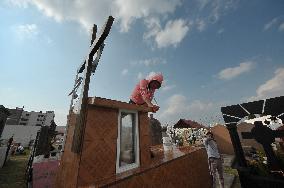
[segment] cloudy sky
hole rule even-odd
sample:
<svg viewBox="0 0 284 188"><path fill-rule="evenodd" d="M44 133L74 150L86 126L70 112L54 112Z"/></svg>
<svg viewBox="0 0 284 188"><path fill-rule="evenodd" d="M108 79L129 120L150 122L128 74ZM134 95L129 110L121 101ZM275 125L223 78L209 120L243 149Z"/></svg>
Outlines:
<svg viewBox="0 0 284 188"><path fill-rule="evenodd" d="M171 123L183 118L195 120L205 124L221 122L220 107L247 101L279 96L284 94L284 0L253 0L249 1L241 0L87 0L83 1L79 0L60 1L56 0L1 0L0 5L0 68L1 72L0 103L9 108L25 106L25 110L54 110L56 115L55 119L58 125L66 125L66 117L70 102L68 94L72 88L76 70L87 54L90 42L90 33L93 23L98 24L99 30L109 15L115 16L115 22L106 43L97 71L92 77L89 95L127 101L134 86L139 80L154 72L160 72L164 74L165 82L162 88L156 94L156 99L161 108L156 116L164 123Z"/></svg>

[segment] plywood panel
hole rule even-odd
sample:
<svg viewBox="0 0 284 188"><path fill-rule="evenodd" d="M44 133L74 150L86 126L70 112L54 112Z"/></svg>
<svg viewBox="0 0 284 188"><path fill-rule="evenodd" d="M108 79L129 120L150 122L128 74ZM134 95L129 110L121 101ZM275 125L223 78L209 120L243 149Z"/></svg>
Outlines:
<svg viewBox="0 0 284 188"><path fill-rule="evenodd" d="M170 161L149 170L146 170L141 173L135 174L127 178L108 184L102 184L97 187L117 187L121 188L141 187L158 187L165 188L180 187L184 188L189 187L196 188L203 187L205 188L210 187L211 181L208 169L207 157L206 153L204 149L200 149L186 155Z"/></svg>
<svg viewBox="0 0 284 188"><path fill-rule="evenodd" d="M56 180L56 187L66 187L70 188L72 187L76 187L77 183L78 169L79 167L80 155L76 154L71 151L72 142L74 131L76 116L75 114L72 114L67 117L68 123L68 127L66 140L64 148L64 152L62 156Z"/></svg>
<svg viewBox="0 0 284 188"><path fill-rule="evenodd" d="M115 174L116 156L117 129L118 115L118 109L114 109L110 108L89 106L88 109L86 128L82 153L79 172L78 185L82 186L87 185L100 179L111 176Z"/></svg>

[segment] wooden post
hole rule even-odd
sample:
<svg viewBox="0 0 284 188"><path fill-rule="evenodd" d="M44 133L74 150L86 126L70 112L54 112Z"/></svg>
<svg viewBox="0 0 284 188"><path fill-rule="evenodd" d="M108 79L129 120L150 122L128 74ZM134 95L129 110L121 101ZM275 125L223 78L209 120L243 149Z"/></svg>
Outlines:
<svg viewBox="0 0 284 188"><path fill-rule="evenodd" d="M82 82L82 87L81 94L79 100L79 107L78 112L79 112L76 119L76 122L71 150L75 153L80 153L82 148L82 144L85 127L85 121L87 108L88 100L88 94L89 88L90 78L92 71L92 69L93 57L100 47L104 42L109 33L114 20L115 19L111 16L110 15L105 25L102 30L101 36L95 39L96 35L97 34L92 33L92 41L93 41L91 45L89 54L88 54L87 58L79 68L78 73L82 71L83 71L84 78ZM96 31L96 29L94 26L94 31Z"/></svg>

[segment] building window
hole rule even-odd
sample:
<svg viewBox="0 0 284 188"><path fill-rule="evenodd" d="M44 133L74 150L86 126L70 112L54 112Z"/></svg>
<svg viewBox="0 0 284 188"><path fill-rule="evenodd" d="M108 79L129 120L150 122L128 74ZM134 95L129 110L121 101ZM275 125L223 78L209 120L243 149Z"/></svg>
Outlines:
<svg viewBox="0 0 284 188"><path fill-rule="evenodd" d="M20 123L20 125L26 125L28 123Z"/></svg>
<svg viewBox="0 0 284 188"><path fill-rule="evenodd" d="M116 172L118 173L126 171L131 169L136 168L139 166L139 147L138 126L138 115L136 111L119 110L118 125L118 130L117 149L117 153Z"/></svg>
<svg viewBox="0 0 284 188"><path fill-rule="evenodd" d="M29 116L31 114L26 114L26 116Z"/></svg>

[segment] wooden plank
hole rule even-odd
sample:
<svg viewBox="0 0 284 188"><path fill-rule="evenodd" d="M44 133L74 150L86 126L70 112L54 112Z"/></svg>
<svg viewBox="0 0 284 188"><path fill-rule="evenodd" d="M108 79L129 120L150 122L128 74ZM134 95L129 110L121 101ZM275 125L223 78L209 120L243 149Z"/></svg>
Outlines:
<svg viewBox="0 0 284 188"><path fill-rule="evenodd" d="M90 57L85 59L79 68L77 72L80 73L82 73L85 68L85 64L91 56L93 57L97 51L108 35L111 29L114 20L115 19L111 16L110 15L101 32L101 33L100 37L95 40L92 44L90 48L90 49L88 56ZM94 36L95 35L91 36L94 37Z"/></svg>
<svg viewBox="0 0 284 188"><path fill-rule="evenodd" d="M149 107L133 104L131 104L124 102L108 99L97 97L92 97L94 98L89 98L88 103L90 105L92 105L104 107L118 109L132 110L144 112L151 112L151 108Z"/></svg>

